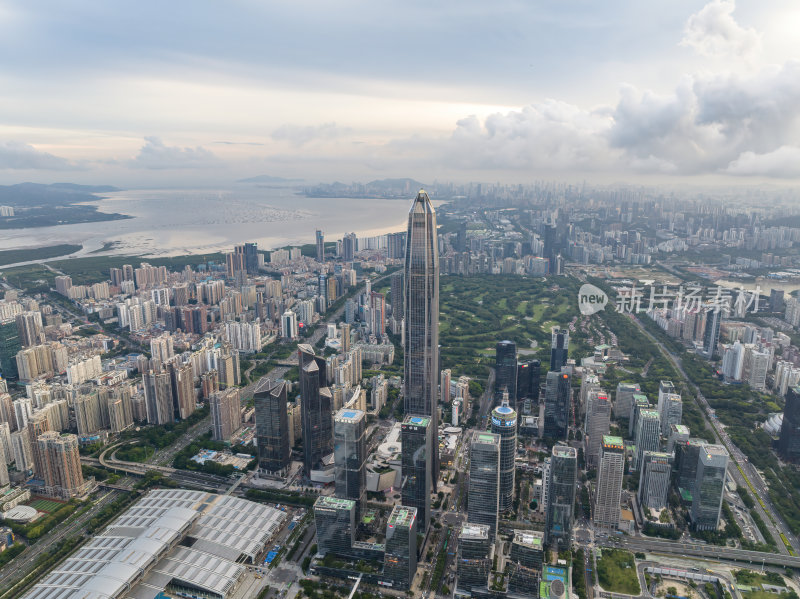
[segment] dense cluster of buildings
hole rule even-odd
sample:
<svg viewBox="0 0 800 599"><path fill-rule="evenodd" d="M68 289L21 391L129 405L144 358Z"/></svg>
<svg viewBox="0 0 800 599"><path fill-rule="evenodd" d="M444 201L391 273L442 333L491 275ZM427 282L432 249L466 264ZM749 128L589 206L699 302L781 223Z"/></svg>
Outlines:
<svg viewBox="0 0 800 599"><path fill-rule="evenodd" d="M328 488L314 503L317 549L310 571L321 575L362 576L366 582L405 590L414 587L420 553L432 529L441 468L453 464L454 452L447 439L471 413L470 380L439 366L439 273L542 275L561 273L565 262L648 264L656 252L677 252L703 244L768 251L787 248L800 239L800 230L741 222L741 214L689 217L662 204L646 208L634 199L588 206L584 217L615 221L599 235L564 208L524 211L510 218L500 209L474 213L449 232L440 233L429 196L421 190L412 204L406 232L362 239L351 233L331 245L318 230L311 256L299 248L281 248L266 255L250 242L238 246L221 261L175 272L145 263L112 268L107 281L75 286L69 276L56 276L55 289L87 315L141 346L141 353L118 356L119 340L109 335L79 336L51 306L9 292L0 304L0 369L20 385L14 397L0 385L0 505L13 507L25 497L10 484L36 480L41 493L62 499L85 495L93 486L81 474L79 446L119 434L139 423L161 426L188 419L202 405L209 409L213 440L231 442L250 416L242 401L240 356L261 353L265 345L279 338L296 343L297 382L262 378L253 388L254 441L259 478L285 481L292 470L292 450L301 443L302 483ZM695 531L718 529L729 457L725 448L694 437L683 423L683 400L671 381L660 381L657 399L628 382L606 390L598 361L569 359L570 328L552 327L549 361L520 358L514 340L496 343L493 402L484 429L466 433L466 520L457 531L455 592L463 596L527 597L537 588L540 597L561 599L570 585L568 569L547 563L546 551L570 549L580 480L579 450L591 482L591 515L596 531L632 531L633 527L675 527L668 510L670 493L676 493ZM256 564L284 517L279 511L234 498L189 491L152 491L26 595L45 598L52 589L70 588L92 593L109 579L117 586L103 589L110 598L143 587L185 596L229 597L237 588L247 563ZM778 448L787 459L800 459L800 356L784 333L729 319L726 311L655 308L647 313L667 333L720 360L719 375L726 382L787 395ZM536 470L542 477L529 497L544 530L518 530L511 519L518 508L521 440L547 444L549 454ZM380 448L371 456L369 421L402 386L403 411ZM403 377L364 376L364 369L393 364L398 339L403 351ZM363 273L403 265L390 275L388 295L374 290ZM635 221L652 209L665 224L648 237L635 230ZM342 306L342 323L328 323L325 337L311 335L322 314ZM787 318L800 321L800 303L776 295L771 301ZM368 501L369 493L383 492L391 508L379 517ZM633 475L639 488L627 501L622 482ZM184 566L203 560L203 576Z"/></svg>

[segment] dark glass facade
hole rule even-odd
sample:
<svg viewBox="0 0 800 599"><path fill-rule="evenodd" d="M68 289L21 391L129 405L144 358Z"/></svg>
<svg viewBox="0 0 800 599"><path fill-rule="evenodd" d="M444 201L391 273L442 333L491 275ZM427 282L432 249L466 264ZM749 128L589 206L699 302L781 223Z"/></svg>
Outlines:
<svg viewBox="0 0 800 599"><path fill-rule="evenodd" d="M488 584L488 579L492 564L490 556L490 548L489 527L485 525L465 523L462 528L458 538L457 589L462 592L469 593L475 588L486 588Z"/></svg>
<svg viewBox="0 0 800 599"><path fill-rule="evenodd" d="M570 375L552 371L547 373L545 397L545 418L543 436L555 440L566 440L568 427L571 398Z"/></svg>
<svg viewBox="0 0 800 599"><path fill-rule="evenodd" d="M517 370L517 407L514 409L518 409L520 403L527 399L538 402L540 394L540 382L541 364L539 360L531 360L531 361L519 363Z"/></svg>
<svg viewBox="0 0 800 599"><path fill-rule="evenodd" d="M255 416L256 428L256 440L259 469L271 473L282 473L287 471L291 461L291 450L289 444L287 405L287 386L285 381L274 382L266 378L261 378L254 391Z"/></svg>
<svg viewBox="0 0 800 599"><path fill-rule="evenodd" d="M485 433L475 431L471 440L470 476L468 492L468 522L475 524L483 524L490 527L490 539L494 539L497 532L500 478L500 437L495 434Z"/></svg>
<svg viewBox="0 0 800 599"><path fill-rule="evenodd" d="M577 474L577 452L575 448L561 445L557 445L553 447L547 483L548 487L548 500L546 513L545 542L558 552L570 548L575 500L575 486Z"/></svg>
<svg viewBox="0 0 800 599"><path fill-rule="evenodd" d="M357 508L360 508L366 486L366 474L365 470L366 456L366 419L364 411L351 409L341 409L334 418L335 493L337 497L353 500L357 502Z"/></svg>
<svg viewBox="0 0 800 599"><path fill-rule="evenodd" d="M323 458L333 453L333 435L332 396L327 384L325 359L315 355L312 347L307 344L299 344L298 349L300 375L301 409L304 467L306 476L310 477L311 470L320 469Z"/></svg>
<svg viewBox="0 0 800 599"><path fill-rule="evenodd" d="M437 413L439 368L438 349L439 315L439 260L437 238L436 215L427 193L421 190L415 199L409 213L406 246L404 281L405 336L404 341L404 406L406 414L431 417L430 435L436 436L438 431ZM431 441L431 483L435 489L438 478L438 443Z"/></svg>
<svg viewBox="0 0 800 599"><path fill-rule="evenodd" d="M511 403L511 407L516 408L517 392L517 351L516 344L512 341L506 340L497 343L496 347L494 396L495 404L499 406L502 400L504 391L508 391L508 396Z"/></svg>
<svg viewBox="0 0 800 599"><path fill-rule="evenodd" d="M428 473L431 467L430 463L432 456L431 446L432 436L430 429L432 419L422 416L406 416L401 429L402 453L402 479L401 500L403 505L417 508L419 532L425 532L428 528L430 517L430 505L431 481Z"/></svg>
<svg viewBox="0 0 800 599"><path fill-rule="evenodd" d="M395 505L388 519L386 533L386 548L384 560L384 577L389 578L396 587L408 589L411 585L417 569L417 510L412 507Z"/></svg>
<svg viewBox="0 0 800 599"><path fill-rule="evenodd" d="M356 506L354 501L350 500L326 496L320 496L316 501L314 507L314 514L316 529L318 549L318 553L324 556L330 553L340 556L349 556L354 539Z"/></svg>
<svg viewBox="0 0 800 599"><path fill-rule="evenodd" d="M555 327L552 330L551 345L551 352L550 371L560 372L561 368L567 364L569 340L569 334L568 330Z"/></svg>

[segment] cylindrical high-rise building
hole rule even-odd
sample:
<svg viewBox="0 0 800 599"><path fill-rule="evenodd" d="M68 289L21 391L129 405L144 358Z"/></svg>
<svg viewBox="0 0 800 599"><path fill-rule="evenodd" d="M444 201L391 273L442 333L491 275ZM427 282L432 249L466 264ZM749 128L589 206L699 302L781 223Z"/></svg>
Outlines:
<svg viewBox="0 0 800 599"><path fill-rule="evenodd" d="M505 393L503 404L492 411L491 420L491 432L500 436L500 478L499 501L499 511L505 511L511 509L513 498L515 478L515 457L517 441L517 412L508 406L508 393Z"/></svg>
<svg viewBox="0 0 800 599"><path fill-rule="evenodd" d="M437 488L438 472L438 421L437 416L439 367L438 344L439 312L439 261L437 235L436 215L427 193L420 189L409 213L404 274L405 335L404 340L404 401L405 415L429 416L431 420L430 433L433 437L431 461L431 481L433 490Z"/></svg>

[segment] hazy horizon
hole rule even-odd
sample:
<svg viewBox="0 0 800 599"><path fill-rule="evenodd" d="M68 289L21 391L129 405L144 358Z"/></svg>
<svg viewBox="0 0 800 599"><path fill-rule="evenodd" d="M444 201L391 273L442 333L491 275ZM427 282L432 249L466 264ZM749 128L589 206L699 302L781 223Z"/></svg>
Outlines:
<svg viewBox="0 0 800 599"><path fill-rule="evenodd" d="M125 187L212 187L263 174L310 181L356 181L400 177L422 180L529 182L537 180L640 185L796 185L800 180L800 48L796 42L800 5L789 1L680 0L664 5L623 0L602 4L580 1L552 4L505 0L499 3L449 2L434 6L411 2L266 4L194 2L115 4L88 2L24 5L0 4L0 48L11 58L0 69L4 93L0 108L0 183L69 181Z"/></svg>

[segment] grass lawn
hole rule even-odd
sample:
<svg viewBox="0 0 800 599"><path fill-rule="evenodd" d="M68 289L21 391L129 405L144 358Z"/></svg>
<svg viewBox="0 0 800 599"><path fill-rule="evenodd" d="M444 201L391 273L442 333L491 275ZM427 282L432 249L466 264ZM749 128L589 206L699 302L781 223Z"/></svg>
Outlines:
<svg viewBox="0 0 800 599"><path fill-rule="evenodd" d="M635 595L639 595L641 591L639 583L633 554L627 551L608 549L603 549L601 559L597 560L597 572L600 585L607 591Z"/></svg>
<svg viewBox="0 0 800 599"><path fill-rule="evenodd" d="M46 499L37 499L27 504L39 511L47 513L51 513L57 510L65 505L64 503Z"/></svg>
<svg viewBox="0 0 800 599"><path fill-rule="evenodd" d="M741 569L734 572L735 579L738 584L751 587L752 591L742 591L742 595L744 599L797 599L797 595L792 591L778 594L763 590L759 587L763 584L778 586L787 586L784 579L779 573L767 571L763 573Z"/></svg>
<svg viewBox="0 0 800 599"><path fill-rule="evenodd" d="M478 275L469 277L455 276L441 277L440 336L442 368L452 368L454 376L465 375L485 380L494 361L494 347L498 341L509 339L515 341L518 348L530 348L533 340L544 353L550 346L550 322L565 324L578 314L575 298L577 287L574 281L569 279L558 279L556 289L554 280L544 281L540 278L503 275Z"/></svg>

